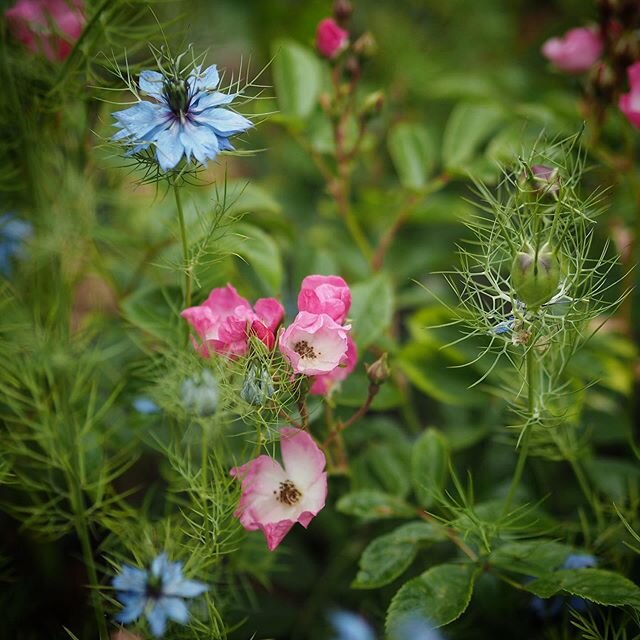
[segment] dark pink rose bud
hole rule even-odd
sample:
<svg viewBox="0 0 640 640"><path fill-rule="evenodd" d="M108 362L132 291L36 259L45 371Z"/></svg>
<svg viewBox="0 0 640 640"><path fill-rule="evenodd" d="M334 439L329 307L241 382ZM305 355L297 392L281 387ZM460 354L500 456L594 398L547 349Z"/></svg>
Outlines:
<svg viewBox="0 0 640 640"><path fill-rule="evenodd" d="M324 57L329 59L333 59L347 47L349 36L347 31L338 26L334 19L330 18L324 18L318 25L316 33L316 47L319 53Z"/></svg>
<svg viewBox="0 0 640 640"><path fill-rule="evenodd" d="M16 4L5 12L6 22L13 36L23 44L30 51L41 54L51 61L62 61L67 58L81 34L85 25L84 7L83 0L19 0Z"/></svg>
<svg viewBox="0 0 640 640"><path fill-rule="evenodd" d="M598 29L586 28L576 28L569 31L561 38L556 37L548 40L543 44L542 53L557 69L570 73L581 73L588 70L601 56L603 49L603 45Z"/></svg>

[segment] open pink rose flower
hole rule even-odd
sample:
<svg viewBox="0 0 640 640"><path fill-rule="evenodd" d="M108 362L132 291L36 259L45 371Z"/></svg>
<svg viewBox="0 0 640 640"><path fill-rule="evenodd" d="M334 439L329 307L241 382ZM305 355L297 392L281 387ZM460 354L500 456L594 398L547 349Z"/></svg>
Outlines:
<svg viewBox="0 0 640 640"><path fill-rule="evenodd" d="M208 298L200 305L185 309L181 314L195 330L201 341L198 349L201 355L208 357L211 350L234 357L243 355L247 352L249 335L255 335L271 350L275 345L275 332L283 317L284 310L281 304L274 298L259 299L252 308L248 301L239 295L233 286L228 283L226 287L213 289Z"/></svg>
<svg viewBox="0 0 640 640"><path fill-rule="evenodd" d="M619 108L633 126L640 128L640 61L628 67L627 72L630 88L630 93L622 94L619 99Z"/></svg>
<svg viewBox="0 0 640 640"><path fill-rule="evenodd" d="M338 323L344 323L350 308L352 299L350 289L342 277L335 276L310 275L303 279L297 301L299 311L304 311L316 314L325 313Z"/></svg>
<svg viewBox="0 0 640 640"><path fill-rule="evenodd" d="M563 37L555 37L548 40L542 45L542 53L555 67L568 73L581 73L588 70L602 55L603 45L599 32L596 28L583 27L569 30Z"/></svg>
<svg viewBox="0 0 640 640"><path fill-rule="evenodd" d="M313 314L302 310L296 317L291 325L280 334L279 344L281 352L291 364L295 373L311 376L326 374L334 371L343 361L348 349L348 333L350 329L350 325L343 326L326 314Z"/></svg>
<svg viewBox="0 0 640 640"><path fill-rule="evenodd" d="M14 37L18 40L30 51L42 54L51 61L62 61L67 58L85 27L84 4L82 0L19 0L14 6L5 11L5 16L9 29Z"/></svg>
<svg viewBox="0 0 640 640"><path fill-rule="evenodd" d="M339 26L333 18L325 18L319 22L316 32L316 47L319 53L324 57L330 59L334 58L346 48L348 44L349 36L348 32Z"/></svg>
<svg viewBox="0 0 640 640"><path fill-rule="evenodd" d="M313 395L325 395L329 393L342 381L348 377L355 367L357 360L357 350L352 338L349 334L347 337L347 349L345 354L341 360L339 366L328 373L319 375L313 377L313 382L310 388L309 393Z"/></svg>
<svg viewBox="0 0 640 640"><path fill-rule="evenodd" d="M274 551L297 521L306 528L314 517L324 507L327 493L327 475L325 471L326 457L309 434L301 429L287 427L280 430L280 438L283 466L269 456L263 455L239 467L233 468L230 473L241 481L242 491L239 507L235 513L244 528L251 531L260 529L265 536L269 550Z"/></svg>

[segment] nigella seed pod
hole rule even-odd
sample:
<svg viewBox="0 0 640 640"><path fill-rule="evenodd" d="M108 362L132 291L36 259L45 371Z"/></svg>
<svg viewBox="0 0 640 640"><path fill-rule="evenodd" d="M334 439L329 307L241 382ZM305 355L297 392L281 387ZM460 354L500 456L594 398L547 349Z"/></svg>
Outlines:
<svg viewBox="0 0 640 640"><path fill-rule="evenodd" d="M185 410L192 412L201 417L211 416L216 411L218 404L219 396L218 383L209 369L204 369L200 375L189 378L184 381L182 385L182 403Z"/></svg>
<svg viewBox="0 0 640 640"><path fill-rule="evenodd" d="M255 365L251 365L246 374L240 394L241 398L246 402L255 406L260 406L264 404L273 396L275 391L272 379L268 371L265 367L259 367Z"/></svg>
<svg viewBox="0 0 640 640"><path fill-rule="evenodd" d="M523 249L516 254L511 271L511 283L517 298L525 303L528 307L535 308L549 301L556 292L560 281L560 266L558 260L547 242L537 251L527 244Z"/></svg>

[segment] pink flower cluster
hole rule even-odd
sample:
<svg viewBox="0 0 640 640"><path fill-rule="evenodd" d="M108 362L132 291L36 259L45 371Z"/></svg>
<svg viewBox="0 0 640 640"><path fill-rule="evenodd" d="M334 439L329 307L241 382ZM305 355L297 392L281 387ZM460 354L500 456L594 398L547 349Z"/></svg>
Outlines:
<svg viewBox="0 0 640 640"><path fill-rule="evenodd" d="M327 394L340 381L344 380L354 368L357 360L357 351L350 334L350 325L344 323L351 304L351 293L345 281L337 276L311 275L303 280L298 299L299 313L291 324L281 333L278 341L280 350L292 366L294 373L313 377L310 394ZM270 349L275 348L276 333L284 315L284 307L274 298L262 298L252 306L229 283L226 287L214 289L202 304L184 310L181 314L192 326L199 338L195 345L202 356L209 357L214 352L236 357L247 354L249 336L255 335Z"/></svg>
<svg viewBox="0 0 640 640"><path fill-rule="evenodd" d="M335 59L348 45L349 39L349 35L348 31L340 27L333 18L325 18L319 22L316 32L316 47L319 53L324 57L328 59Z"/></svg>
<svg viewBox="0 0 640 640"><path fill-rule="evenodd" d="M633 126L640 128L640 62L637 62L627 68L627 72L630 89L629 93L623 94L620 96L618 105L620 109Z"/></svg>
<svg viewBox="0 0 640 640"><path fill-rule="evenodd" d="M62 61L67 58L81 34L85 25L84 6L83 0L19 0L14 6L5 11L5 17L9 28L13 36L18 40L30 51L44 55L49 61Z"/></svg>
<svg viewBox="0 0 640 640"><path fill-rule="evenodd" d="M587 71L601 57L603 50L603 44L599 31L595 28L583 27L571 29L562 37L555 37L548 40L542 45L542 53L557 69L569 73L581 73Z"/></svg>

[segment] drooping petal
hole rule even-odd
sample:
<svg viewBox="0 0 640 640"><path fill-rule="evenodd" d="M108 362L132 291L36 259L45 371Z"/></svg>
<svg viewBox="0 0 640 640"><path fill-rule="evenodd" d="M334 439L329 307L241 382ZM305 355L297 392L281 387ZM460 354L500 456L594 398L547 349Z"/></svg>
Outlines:
<svg viewBox="0 0 640 640"><path fill-rule="evenodd" d="M160 601L156 601L152 606L147 608L146 613L146 617L153 635L157 637L164 635L166 628L167 616L164 607L160 605Z"/></svg>
<svg viewBox="0 0 640 640"><path fill-rule="evenodd" d="M139 80L139 87L142 92L158 100L163 100L163 96L164 78L161 73L150 70L145 70L140 73Z"/></svg>
<svg viewBox="0 0 640 640"><path fill-rule="evenodd" d="M201 165L206 165L208 160L213 160L220 151L217 136L208 127L199 125L196 123L187 122L181 127L180 140L184 148L187 159L194 157Z"/></svg>
<svg viewBox="0 0 640 640"><path fill-rule="evenodd" d="M285 427L280 430L280 439L282 456L287 477L306 495L306 489L316 482L323 473L326 463L325 455L307 432L297 428Z"/></svg>
<svg viewBox="0 0 640 640"><path fill-rule="evenodd" d="M228 109L216 108L212 108L201 113L198 117L198 122L210 127L217 135L224 137L228 137L242 132L253 126L251 122L247 118Z"/></svg>
<svg viewBox="0 0 640 640"><path fill-rule="evenodd" d="M156 608L162 610L165 617L181 624L186 624L189 619L189 614L188 609L184 601L176 597L161 597L156 604Z"/></svg>
<svg viewBox="0 0 640 640"><path fill-rule="evenodd" d="M180 140L180 134L181 128L178 123L174 122L168 127L163 129L155 135L156 157L160 167L164 172L174 168L180 161L184 153L184 148Z"/></svg>
<svg viewBox="0 0 640 640"><path fill-rule="evenodd" d="M293 520L283 520L278 522L265 524L261 524L260 528L265 536L269 551L274 551L291 529L295 523Z"/></svg>

